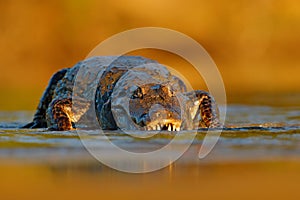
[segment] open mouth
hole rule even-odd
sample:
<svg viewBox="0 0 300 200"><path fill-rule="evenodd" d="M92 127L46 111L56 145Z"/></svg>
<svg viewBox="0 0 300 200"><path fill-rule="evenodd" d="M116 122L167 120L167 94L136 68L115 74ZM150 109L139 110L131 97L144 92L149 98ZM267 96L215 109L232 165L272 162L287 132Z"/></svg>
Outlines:
<svg viewBox="0 0 300 200"><path fill-rule="evenodd" d="M168 120L164 120L162 121L157 123L153 123L149 124L144 128L149 131L151 130L155 130L162 131L160 130L171 131L180 131L180 129L181 123L178 121Z"/></svg>

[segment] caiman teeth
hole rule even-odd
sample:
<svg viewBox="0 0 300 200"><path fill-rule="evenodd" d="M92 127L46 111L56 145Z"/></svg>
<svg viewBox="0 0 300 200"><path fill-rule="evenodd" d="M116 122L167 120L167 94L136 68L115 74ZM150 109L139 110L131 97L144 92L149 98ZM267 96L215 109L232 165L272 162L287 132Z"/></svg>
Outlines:
<svg viewBox="0 0 300 200"><path fill-rule="evenodd" d="M156 125L150 125L146 127L146 130L150 131L154 130L155 131L162 131L160 130L171 131L169 132L174 131L180 131L180 127L179 125L175 125L171 123L164 124L160 124L160 123Z"/></svg>
<svg viewBox="0 0 300 200"><path fill-rule="evenodd" d="M159 124L156 126L157 130L161 130L161 126Z"/></svg>
<svg viewBox="0 0 300 200"><path fill-rule="evenodd" d="M174 125L172 131L176 131L176 127Z"/></svg>
<svg viewBox="0 0 300 200"><path fill-rule="evenodd" d="M170 123L168 126L168 131L172 131L172 128Z"/></svg>

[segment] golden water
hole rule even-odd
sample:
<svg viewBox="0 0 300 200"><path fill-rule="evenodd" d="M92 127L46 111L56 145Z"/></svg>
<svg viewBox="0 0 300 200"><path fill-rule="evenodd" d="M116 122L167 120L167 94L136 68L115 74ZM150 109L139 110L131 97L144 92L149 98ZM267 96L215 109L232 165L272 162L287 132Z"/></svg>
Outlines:
<svg viewBox="0 0 300 200"><path fill-rule="evenodd" d="M82 144L78 134L84 135L83 139L91 141L101 141L101 137L97 131L83 131L50 132L44 129L28 130L16 128L31 120L33 112L18 111L10 112L0 112L0 189L3 199L15 198L20 199L33 199L37 198L46 199L76 199L89 198L93 199L112 198L134 199L133 197L141 199L174 198L216 198L229 199L236 197L247 199L252 199L258 195L264 197L283 198L293 192L293 198L297 199L299 195L296 190L300 176L300 106L270 106L238 105L228 105L226 123L227 127L223 131L216 146L206 158L200 160L197 155L206 133L205 130L199 130L189 150L178 160L164 169L151 173L138 175L122 173L105 166L91 156ZM119 131L104 132L110 140L121 147L135 152L148 151L159 148L166 144L173 138L172 134L165 132L148 139L136 139ZM180 145L186 142L184 137L176 143ZM106 142L96 144L106 146ZM128 161L123 163L128 165Z"/></svg>

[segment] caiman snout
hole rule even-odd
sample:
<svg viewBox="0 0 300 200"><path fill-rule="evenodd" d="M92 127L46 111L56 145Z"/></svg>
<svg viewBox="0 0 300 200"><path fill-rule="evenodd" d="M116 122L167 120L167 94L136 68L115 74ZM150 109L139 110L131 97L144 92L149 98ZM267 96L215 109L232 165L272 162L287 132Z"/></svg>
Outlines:
<svg viewBox="0 0 300 200"><path fill-rule="evenodd" d="M145 130L159 130L176 131L180 131L181 123L180 114L171 110L166 109L161 105L155 104L157 105L152 106L149 111L148 113L144 114L140 117L133 117L134 122L140 126L145 128Z"/></svg>
<svg viewBox="0 0 300 200"><path fill-rule="evenodd" d="M132 119L137 125L141 127L145 130L161 130L176 131L180 131L181 123L181 114L180 105L178 100L174 92L168 85L154 84L146 84L139 87L137 87L133 93L129 102L130 114Z"/></svg>

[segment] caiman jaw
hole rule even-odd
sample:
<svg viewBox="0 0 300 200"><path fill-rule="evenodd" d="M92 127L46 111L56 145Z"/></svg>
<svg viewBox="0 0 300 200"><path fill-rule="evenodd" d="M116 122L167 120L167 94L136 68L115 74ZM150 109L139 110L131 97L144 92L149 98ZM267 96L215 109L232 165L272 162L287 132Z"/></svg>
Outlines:
<svg viewBox="0 0 300 200"><path fill-rule="evenodd" d="M145 127L145 130L156 130L161 131L159 130L174 131L180 131L181 122L178 120L164 120L160 121L152 122Z"/></svg>

